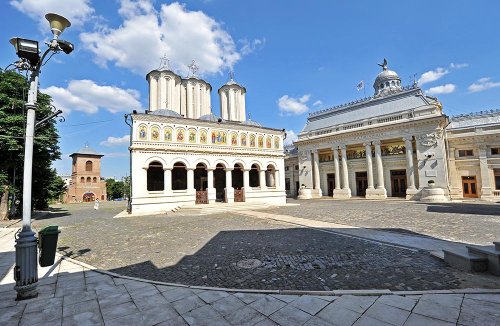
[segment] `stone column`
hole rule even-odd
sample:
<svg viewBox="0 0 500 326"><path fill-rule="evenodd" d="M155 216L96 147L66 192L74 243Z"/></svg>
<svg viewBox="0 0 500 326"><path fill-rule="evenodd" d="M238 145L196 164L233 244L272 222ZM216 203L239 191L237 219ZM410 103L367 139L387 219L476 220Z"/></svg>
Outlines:
<svg viewBox="0 0 500 326"><path fill-rule="evenodd" d="M483 144L478 145L479 156L479 160L481 179L481 191L477 190L481 197L481 198L492 197L492 192L490 176L490 170L488 166L487 157L487 146Z"/></svg>
<svg viewBox="0 0 500 326"><path fill-rule="evenodd" d="M259 172L259 181L261 190L265 190L267 188L266 183L266 170L262 169Z"/></svg>
<svg viewBox="0 0 500 326"><path fill-rule="evenodd" d="M225 169L226 173L226 184L225 191L226 199L226 203L233 203L234 201L234 189L232 186L232 174L233 168L227 168Z"/></svg>
<svg viewBox="0 0 500 326"><path fill-rule="evenodd" d="M320 181L319 164L319 154L318 150L314 150L312 151L313 159L313 174L314 186L314 190L318 191L318 188L321 193Z"/></svg>
<svg viewBox="0 0 500 326"><path fill-rule="evenodd" d="M187 172L187 191L190 192L195 192L194 183L194 168L186 168Z"/></svg>
<svg viewBox="0 0 500 326"><path fill-rule="evenodd" d="M207 168L207 190L208 202L211 203L216 201L216 190L214 187L214 176L213 172L215 168Z"/></svg>
<svg viewBox="0 0 500 326"><path fill-rule="evenodd" d="M243 186L245 189L245 191L249 189L250 189L249 182L249 171L250 173L251 169L243 169Z"/></svg>
<svg viewBox="0 0 500 326"><path fill-rule="evenodd" d="M346 145L341 145L340 148L341 148L342 166L342 172L343 180L342 189L349 189L348 171L347 160L346 149Z"/></svg>
<svg viewBox="0 0 500 326"><path fill-rule="evenodd" d="M334 162L336 171L335 172L336 185L333 194L333 198L341 198L346 199L351 197L351 191L349 187L348 170L347 164L346 145L340 145L341 152L342 168L342 188L340 185L340 174L338 160L338 151L334 150Z"/></svg>
<svg viewBox="0 0 500 326"><path fill-rule="evenodd" d="M153 111L158 109L158 78L156 77L151 77L150 82L151 83L150 88L150 107L149 109Z"/></svg>
<svg viewBox="0 0 500 326"><path fill-rule="evenodd" d="M191 83L189 82L187 82L187 102L186 100L187 105L186 112L187 118L193 118L194 113L193 112L193 87Z"/></svg>
<svg viewBox="0 0 500 326"><path fill-rule="evenodd" d="M366 156L367 168L368 188L369 189L374 189L373 172L372 160L371 143L369 142L364 144L365 146Z"/></svg>
<svg viewBox="0 0 500 326"><path fill-rule="evenodd" d="M340 180L339 158L338 153L338 146L335 146L331 149L333 149L334 167L335 171L335 190L337 190L341 189Z"/></svg>
<svg viewBox="0 0 500 326"><path fill-rule="evenodd" d="M372 142L375 146L375 155L377 170L377 186L376 188L379 198L386 198L387 194L384 183L384 178L383 167L381 151L381 142L380 140L376 140Z"/></svg>
<svg viewBox="0 0 500 326"><path fill-rule="evenodd" d="M407 180L408 186L406 192L406 199L415 199L414 197L418 192L416 188L415 181L415 171L413 157L413 151L412 136L408 136L403 138L405 143L406 159L406 170Z"/></svg>
<svg viewBox="0 0 500 326"><path fill-rule="evenodd" d="M448 163L448 168L450 187L451 185L450 194L452 199L460 199L463 197L462 190L462 186L460 182L461 181L459 175L458 177L455 161L455 150L454 146L449 148Z"/></svg>
<svg viewBox="0 0 500 326"><path fill-rule="evenodd" d="M279 175L280 171L279 170L275 170L274 181L276 190L277 189L279 189L280 185L280 173Z"/></svg>
<svg viewBox="0 0 500 326"><path fill-rule="evenodd" d="M165 195L171 195L172 193L172 168L164 168L164 191Z"/></svg>

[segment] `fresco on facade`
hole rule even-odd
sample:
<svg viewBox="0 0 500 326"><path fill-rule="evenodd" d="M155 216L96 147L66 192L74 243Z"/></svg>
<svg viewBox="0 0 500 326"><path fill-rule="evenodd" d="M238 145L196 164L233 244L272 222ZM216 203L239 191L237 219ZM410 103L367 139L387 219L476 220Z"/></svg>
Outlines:
<svg viewBox="0 0 500 326"><path fill-rule="evenodd" d="M274 139L274 145L275 149L279 149L280 147L280 138L276 136Z"/></svg>
<svg viewBox="0 0 500 326"><path fill-rule="evenodd" d="M182 129L177 129L176 138L177 142L184 142L185 137L184 130Z"/></svg>
<svg viewBox="0 0 500 326"><path fill-rule="evenodd" d="M241 134L240 139L240 145L243 146L247 146L247 135L245 134Z"/></svg>
<svg viewBox="0 0 500 326"><path fill-rule="evenodd" d="M270 136L267 136L266 139L266 148L271 148L272 146L272 141Z"/></svg>
<svg viewBox="0 0 500 326"><path fill-rule="evenodd" d="M227 135L226 132L222 131L220 131L214 130L216 131L212 131L211 135L212 143L215 144L226 144L227 142L227 138L226 140Z"/></svg>
<svg viewBox="0 0 500 326"><path fill-rule="evenodd" d="M264 146L264 137L261 135L259 135L258 138L258 146L259 148L263 148Z"/></svg>
<svg viewBox="0 0 500 326"><path fill-rule="evenodd" d="M207 131L205 130L201 130L200 133L200 143L202 144L206 144L207 142Z"/></svg>
<svg viewBox="0 0 500 326"><path fill-rule="evenodd" d="M160 139L160 131L158 127L157 126L153 126L151 129L151 140L154 141L159 141Z"/></svg>
<svg viewBox="0 0 500 326"><path fill-rule="evenodd" d="M188 132L188 137L189 143L196 143L196 130L194 129L189 129Z"/></svg>
<svg viewBox="0 0 500 326"><path fill-rule="evenodd" d="M165 128L164 135L164 140L170 142L172 141L172 129L170 128Z"/></svg>
<svg viewBox="0 0 500 326"><path fill-rule="evenodd" d="M233 146L237 146L237 134L235 133L231 133L231 145Z"/></svg>
<svg viewBox="0 0 500 326"><path fill-rule="evenodd" d="M256 139L255 135L251 134L250 137L250 147L256 147Z"/></svg>
<svg viewBox="0 0 500 326"><path fill-rule="evenodd" d="M139 139L142 140L146 140L147 138L147 127L144 125L143 125L139 127Z"/></svg>

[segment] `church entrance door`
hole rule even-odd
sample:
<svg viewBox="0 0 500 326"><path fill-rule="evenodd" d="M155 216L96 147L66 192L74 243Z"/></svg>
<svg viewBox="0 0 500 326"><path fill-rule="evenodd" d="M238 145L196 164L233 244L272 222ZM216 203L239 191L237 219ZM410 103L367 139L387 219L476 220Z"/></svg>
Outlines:
<svg viewBox="0 0 500 326"><path fill-rule="evenodd" d="M207 172L205 164L199 163L194 171L194 184L196 191L196 204L208 204L207 179Z"/></svg>
<svg viewBox="0 0 500 326"><path fill-rule="evenodd" d="M241 165L237 164L235 164L232 172L232 186L234 190L234 202L244 202L243 177L243 169Z"/></svg>
<svg viewBox="0 0 500 326"><path fill-rule="evenodd" d="M328 192L328 196L333 196L333 191L335 188L335 174L327 174Z"/></svg>
<svg viewBox="0 0 500 326"><path fill-rule="evenodd" d="M462 176L463 197L472 198L476 198L478 197L477 188L476 177L474 176Z"/></svg>
<svg viewBox="0 0 500 326"><path fill-rule="evenodd" d="M84 194L83 195L83 202L91 202L95 201L95 194L93 193L88 192Z"/></svg>
<svg viewBox="0 0 500 326"><path fill-rule="evenodd" d="M368 187L368 185L367 172L356 172L356 180L357 192L357 196L366 196L366 190Z"/></svg>
<svg viewBox="0 0 500 326"><path fill-rule="evenodd" d="M219 202L225 202L225 195L226 177L225 166L219 163L214 171L214 187L216 190L216 201Z"/></svg>
<svg viewBox="0 0 500 326"><path fill-rule="evenodd" d="M406 182L406 171L404 170L392 170L390 171L391 175L391 179L392 197L405 197L406 195L406 187L407 189Z"/></svg>

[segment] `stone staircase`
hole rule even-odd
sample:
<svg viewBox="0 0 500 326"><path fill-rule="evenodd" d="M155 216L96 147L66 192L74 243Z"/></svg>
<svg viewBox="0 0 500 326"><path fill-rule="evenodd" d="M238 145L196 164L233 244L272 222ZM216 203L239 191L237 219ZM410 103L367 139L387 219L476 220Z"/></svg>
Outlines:
<svg viewBox="0 0 500 326"><path fill-rule="evenodd" d="M228 213L238 211L256 210L265 209L272 207L273 206L265 204L259 203L232 203L228 204L224 203L215 203L213 204L205 204L182 206L175 210L172 210L172 212L181 214L198 215L208 215L213 214Z"/></svg>
<svg viewBox="0 0 500 326"><path fill-rule="evenodd" d="M500 276L500 242L493 242L494 246L488 246L466 245L464 249L444 250L444 260L451 266L464 271L471 272L483 272L487 271L494 275Z"/></svg>

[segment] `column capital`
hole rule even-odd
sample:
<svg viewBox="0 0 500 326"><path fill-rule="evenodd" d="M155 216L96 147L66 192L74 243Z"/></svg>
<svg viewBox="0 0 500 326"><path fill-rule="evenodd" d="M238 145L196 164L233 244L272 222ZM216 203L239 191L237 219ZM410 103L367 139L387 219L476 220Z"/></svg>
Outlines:
<svg viewBox="0 0 500 326"><path fill-rule="evenodd" d="M229 172L229 171L233 171L235 169L233 168L225 168L224 171Z"/></svg>
<svg viewBox="0 0 500 326"><path fill-rule="evenodd" d="M197 168L190 167L186 167L186 170L189 171L193 171Z"/></svg>
<svg viewBox="0 0 500 326"><path fill-rule="evenodd" d="M402 137L403 141L408 142L414 141L413 140L413 136L409 135L404 136Z"/></svg>
<svg viewBox="0 0 500 326"><path fill-rule="evenodd" d="M371 148L371 142L366 142L362 144L366 147L370 146Z"/></svg>
<svg viewBox="0 0 500 326"><path fill-rule="evenodd" d="M243 172L248 172L252 170L251 168L245 168L247 169L242 169Z"/></svg>
<svg viewBox="0 0 500 326"><path fill-rule="evenodd" d="M212 171L212 172L217 168L213 167L208 167L207 166L206 171Z"/></svg>
<svg viewBox="0 0 500 326"><path fill-rule="evenodd" d="M381 140L374 140L373 139L372 144L376 146L380 146L381 144Z"/></svg>
<svg viewBox="0 0 500 326"><path fill-rule="evenodd" d="M164 167L163 170L165 171L169 170L173 170L173 167Z"/></svg>
<svg viewBox="0 0 500 326"><path fill-rule="evenodd" d="M337 144L333 144L332 146L332 150L335 151L339 149L339 145Z"/></svg>
<svg viewBox="0 0 500 326"><path fill-rule="evenodd" d="M310 152L316 154L318 153L318 149L311 149Z"/></svg>
<svg viewBox="0 0 500 326"><path fill-rule="evenodd" d="M345 144L341 144L340 146L339 144L339 148L342 150L346 150L346 145Z"/></svg>

